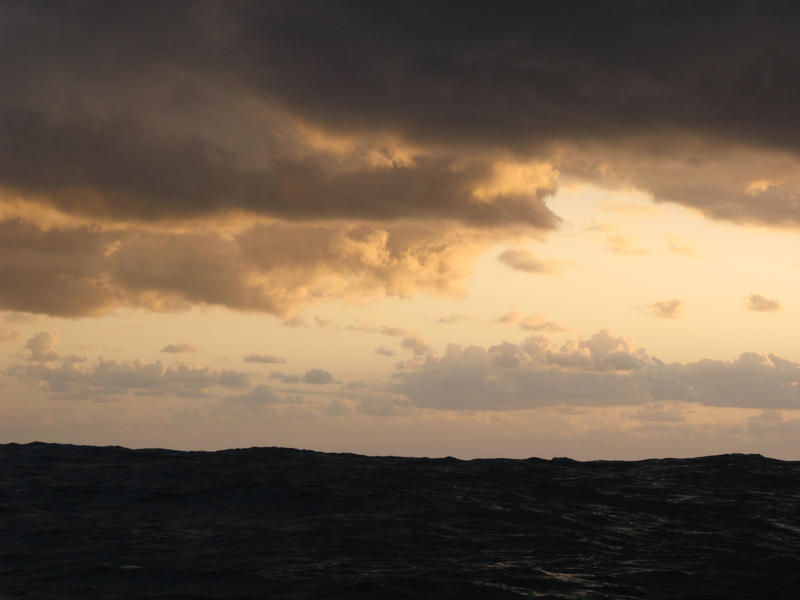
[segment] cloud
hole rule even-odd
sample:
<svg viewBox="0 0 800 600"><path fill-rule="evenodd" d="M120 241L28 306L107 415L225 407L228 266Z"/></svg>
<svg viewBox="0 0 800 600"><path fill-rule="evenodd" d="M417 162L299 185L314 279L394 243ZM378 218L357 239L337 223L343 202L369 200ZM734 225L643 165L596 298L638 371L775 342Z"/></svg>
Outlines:
<svg viewBox="0 0 800 600"><path fill-rule="evenodd" d="M694 208L711 218L798 228L800 144L795 137L798 52L791 7L711 6L699 16L689 4L633 10L627 1L609 7L522 5L499 12L468 6L455 17L448 8L396 5L370 11L341 6L332 27L329 7L278 2L268 12L251 3L212 2L176 7L137 4L108 10L91 0L75 10L57 3L15 5L4 12L0 33L5 45L0 62L0 195L29 218L0 220L0 308L71 317L101 314L126 305L171 311L206 304L291 317L308 304L333 298L458 292L479 253L497 243L555 229L561 221L546 203L562 181L646 192L657 202L673 202ZM607 242L611 252L643 253L631 240L613 236ZM548 264L512 250L505 259L530 270ZM130 31L148 31L148 44L143 45ZM654 52L652 48L681 48L680 52Z"/></svg>
<svg viewBox="0 0 800 600"><path fill-rule="evenodd" d="M272 372L269 377L272 380L277 380L283 383L288 384L292 384L299 383L301 379L298 375L290 374L279 372Z"/></svg>
<svg viewBox="0 0 800 600"><path fill-rule="evenodd" d="M393 295L406 296L423 289L436 293L458 292L474 258L492 238L480 232L407 224L383 227L352 224L329 226L279 223L246 225L229 233L194 228L188 231L168 232L130 228L109 230L85 226L48 229L17 219L6 219L0 223L0 307L63 316L98 315L124 305L160 310L183 310L194 304L220 305L228 308L287 316L309 304L335 298L357 298Z"/></svg>
<svg viewBox="0 0 800 600"><path fill-rule="evenodd" d="M190 397L207 397L216 388L242 389L248 387L249 377L246 373L229 370L216 370L209 367L194 367L182 364L166 367L159 361L147 363L140 360L122 361L101 358L93 365L82 365L70 360L63 360L59 366L49 366L45 364L29 365L12 365L6 372L29 383L40 386L55 396L74 398L78 399L126 394L147 395L168 395Z"/></svg>
<svg viewBox="0 0 800 600"><path fill-rule="evenodd" d="M673 406L663 403L651 403L640 408L631 413L631 418L652 423L681 423L686 421L682 413Z"/></svg>
<svg viewBox="0 0 800 600"><path fill-rule="evenodd" d="M283 395L276 392L266 385L260 384L250 391L237 395L231 395L225 398L226 403L248 408L258 408L266 405L279 404L299 404L303 403L302 397L295 395Z"/></svg>
<svg viewBox="0 0 800 600"><path fill-rule="evenodd" d="M341 390L358 390L365 389L369 387L367 383L363 381L354 381L346 384L342 386Z"/></svg>
<svg viewBox="0 0 800 600"><path fill-rule="evenodd" d="M169 344L161 349L161 352L166 353L194 353L198 351L196 347L191 344L187 343L179 343L175 344Z"/></svg>
<svg viewBox="0 0 800 600"><path fill-rule="evenodd" d="M553 273L559 271L561 267L561 263L557 261L541 259L529 251L522 249L508 249L498 256L499 261L516 270L531 273Z"/></svg>
<svg viewBox="0 0 800 600"><path fill-rule="evenodd" d="M185 136L166 137L153 130L156 123L143 124L162 115L135 113L138 119L79 114L55 117L39 110L0 107L0 183L22 195L42 200L62 211L93 218L114 218L145 221L209 217L233 209L290 220L347 218L374 221L389 221L407 217L452 219L480 227L521 223L537 228L552 229L558 221L543 200L554 192L552 177L543 172L532 194L498 193L484 199L480 194L491 182L495 169L491 162L477 161L467 164L454 158L420 156L413 163L378 169L354 156L346 170L333 170L331 157L318 152L302 158L284 154L291 150L278 148L272 156L261 156L264 166L254 167L256 157L233 153L214 137L202 139ZM79 201L88 194L92 202Z"/></svg>
<svg viewBox="0 0 800 600"><path fill-rule="evenodd" d="M267 354L261 354L253 353L247 355L243 358L244 362L256 363L271 364L282 364L287 361L283 358Z"/></svg>
<svg viewBox="0 0 800 600"><path fill-rule="evenodd" d="M304 383L315 384L326 384L335 383L334 378L330 372L317 368L312 368L303 375L302 380Z"/></svg>
<svg viewBox="0 0 800 600"><path fill-rule="evenodd" d="M317 328L322 329L332 329L336 327L336 323L331 319L324 318L319 316L315 316L314 320Z"/></svg>
<svg viewBox="0 0 800 600"><path fill-rule="evenodd" d="M425 354L431 350L431 347L425 338L417 334L416 334L402 338L401 347L412 351L415 356L420 356Z"/></svg>
<svg viewBox="0 0 800 600"><path fill-rule="evenodd" d="M332 374L325 370L318 368L313 368L308 370L301 376L294 374L290 374L279 372L272 372L268 378L279 381L288 384L304 383L318 385L337 383Z"/></svg>
<svg viewBox="0 0 800 600"><path fill-rule="evenodd" d="M800 402L800 365L773 355L746 353L731 361L704 359L696 362L667 364L634 347L633 341L601 330L589 338L573 341L557 349L543 336L534 336L519 344L507 342L490 347L449 345L442 356L429 355L424 363L404 372L394 373L395 382L388 386L388 391L402 394L417 407L450 410L511 410L560 405L592 406L643 405L654 402L684 401L719 407L778 408L797 407Z"/></svg>
<svg viewBox="0 0 800 600"><path fill-rule="evenodd" d="M396 326L382 325L378 325L359 321L346 327L347 330L369 333L377 333L391 337L401 337L411 334L408 330Z"/></svg>
<svg viewBox="0 0 800 600"><path fill-rule="evenodd" d="M376 331L381 334L392 337L402 337L408 335L409 333L408 331L402 328L394 326L381 326L376 329L372 331Z"/></svg>
<svg viewBox="0 0 800 600"><path fill-rule="evenodd" d="M516 323L524 317L516 310L512 310L497 318L495 322L504 324L509 323Z"/></svg>
<svg viewBox="0 0 800 600"><path fill-rule="evenodd" d="M18 219L0 220L0 279L5 283L0 288L0 308L64 316L94 315L117 303L122 291L119 286L109 285L111 266L107 252L121 237L121 232L108 232L86 226L63 229L45 229Z"/></svg>
<svg viewBox="0 0 800 600"><path fill-rule="evenodd" d="M333 417L339 417L348 415L352 412L350 405L339 399L333 399L324 405L322 409L322 415Z"/></svg>
<svg viewBox="0 0 800 600"><path fill-rule="evenodd" d="M673 299L669 300L659 301L638 308L644 314L651 316L668 319L674 319L679 317L683 306L683 301L679 299Z"/></svg>
<svg viewBox="0 0 800 600"><path fill-rule="evenodd" d="M36 318L33 314L14 312L9 312L4 316L3 320L10 323L25 323L34 321Z"/></svg>
<svg viewBox="0 0 800 600"><path fill-rule="evenodd" d="M381 417L389 417L405 415L409 413L411 408L406 400L393 398L373 397L367 397L359 400L357 407L358 411L364 414Z"/></svg>
<svg viewBox="0 0 800 600"><path fill-rule="evenodd" d="M453 314L449 315L443 316L436 320L436 323L441 324L455 324L460 323L464 321L477 320L474 316L469 315L457 314Z"/></svg>
<svg viewBox="0 0 800 600"><path fill-rule="evenodd" d="M55 346L56 338L51 332L39 332L27 340L24 347L28 354L28 360L44 362L56 361L60 357L55 351Z"/></svg>
<svg viewBox="0 0 800 600"><path fill-rule="evenodd" d="M0 103L0 184L68 210L96 216L146 220L207 215L233 208L290 220L444 218L485 225L520 222L549 227L554 221L541 200L553 187L551 172L634 185L664 200L687 203L717 218L799 223L791 208L798 178L778 160L748 161L744 153L795 155L800 145L791 133L799 122L794 101L800 52L793 46L793 7L710 6L700 15L689 5L639 7L623 1L601 9L582 2L559 7L522 5L497 13L475 4L454 17L446 7L393 6L370 12L342 6L332 29L327 5L279 3L266 12L249 3L214 2L180 7L131 6L103 12L92 1L78 10L34 3L8 10L0 32L7 45L0 71L7 91ZM151 31L145 48L130 31ZM498 165L484 156L514 157ZM546 166L531 166L519 158L535 158ZM98 64L96 56L114 56L113 62ZM652 48L682 48L678 51L653 52Z"/></svg>
<svg viewBox="0 0 800 600"><path fill-rule="evenodd" d="M531 144L530 140L616 138L656 129L666 132L691 130L771 145L792 147L796 142L780 125L790 129L797 119L791 101L797 85L792 75L799 54L791 44L794 11L788 6L766 10L758 5L709 7L701 15L683 4L640 10L627 1L602 8L572 2L563 7L520 5L498 14L476 4L453 16L445 6L426 7L425 17L413 6L396 6L368 12L350 6L337 10L335 29L323 2L299 7L285 1L264 12L247 3L212 2L200 8L133 7L100 16L97 10L69 11L66 7L30 5L11 11L1 32L13 51L1 67L12 92L7 102L47 107L59 82L66 97L86 102L90 94L131 111L187 112L180 126L193 122L210 106L237 102L222 92L250 90L258 97L272 96L316 122L345 131L393 126L408 138L478 144L499 140L514 148ZM235 116L206 122L208 129L223 123L245 137L255 135L240 126ZM128 33L155 22L146 48ZM91 59L114 50L114 65L100 65ZM125 94L115 91L126 78L132 84ZM652 52L653 48L682 48L683 52ZM61 35L56 39L49 35L57 23ZM153 102L171 94L172 104ZM578 9L586 17L576 22L573 16ZM168 77L178 71L183 74L179 81ZM713 86L708 84L707 73L714 73ZM240 110L254 107L238 101ZM569 34L570 44L558 44Z"/></svg>
<svg viewBox="0 0 800 600"><path fill-rule="evenodd" d="M747 300L747 306L749 310L759 312L776 312L781 310L782 308L781 304L776 300L766 298L758 294L751 294Z"/></svg>
<svg viewBox="0 0 800 600"><path fill-rule="evenodd" d="M520 320L517 324L522 330L529 331L558 332L565 331L567 329L557 322L543 320L541 317L536 316L534 317L527 317Z"/></svg>
<svg viewBox="0 0 800 600"><path fill-rule="evenodd" d="M384 325L377 325L360 322L347 327L351 330L372 333L377 333L391 337L401 337L402 339L400 344L402 348L412 351L415 356L421 356L430 351L431 347L425 337L416 332L407 330L400 327ZM395 352L382 346L376 350L376 353L386 356L393 356Z"/></svg>
<svg viewBox="0 0 800 600"><path fill-rule="evenodd" d="M525 331L554 332L567 331L564 326L556 322L547 320L540 315L525 316L516 310L511 310L494 321L501 324L515 324L521 329Z"/></svg>

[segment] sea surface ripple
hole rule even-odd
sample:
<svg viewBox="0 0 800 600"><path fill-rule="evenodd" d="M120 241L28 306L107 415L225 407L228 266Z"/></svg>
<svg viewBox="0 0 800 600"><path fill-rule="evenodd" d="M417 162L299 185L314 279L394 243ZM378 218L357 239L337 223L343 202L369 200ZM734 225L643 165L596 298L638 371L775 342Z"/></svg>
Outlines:
<svg viewBox="0 0 800 600"><path fill-rule="evenodd" d="M0 598L85 599L89 598L230 599L513 599L800 598L800 463L779 461L756 455L725 455L691 459L579 462L567 459L487 460L422 459L334 454L278 448L257 448L211 452L185 452L32 443L0 445Z"/></svg>

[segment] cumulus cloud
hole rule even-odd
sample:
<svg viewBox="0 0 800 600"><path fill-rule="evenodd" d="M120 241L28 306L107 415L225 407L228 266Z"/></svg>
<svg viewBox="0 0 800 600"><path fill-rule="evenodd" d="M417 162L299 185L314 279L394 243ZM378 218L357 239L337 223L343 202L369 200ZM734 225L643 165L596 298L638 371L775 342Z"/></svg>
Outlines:
<svg viewBox="0 0 800 600"><path fill-rule="evenodd" d="M282 364L287 361L283 358L268 354L252 353L244 356L243 361L253 363L274 364Z"/></svg>
<svg viewBox="0 0 800 600"><path fill-rule="evenodd" d="M567 331L564 326L556 322L547 320L543 316L539 315L525 316L516 310L512 310L497 318L495 322L502 324L514 324L524 331L553 332Z"/></svg>
<svg viewBox="0 0 800 600"><path fill-rule="evenodd" d="M782 308L781 304L776 300L766 298L758 294L751 294L747 300L747 308L752 311L761 312L776 312L781 310Z"/></svg>
<svg viewBox="0 0 800 600"><path fill-rule="evenodd" d="M436 323L441 324L455 324L460 323L464 321L477 320L474 316L469 315L457 314L453 314L449 315L443 316L436 320Z"/></svg>
<svg viewBox="0 0 800 600"><path fill-rule="evenodd" d="M289 374L281 372L272 372L269 377L272 380L276 380L286 384L292 384L299 383L301 379L298 375L293 374Z"/></svg>
<svg viewBox="0 0 800 600"><path fill-rule="evenodd" d="M634 347L633 341L606 331L601 331L586 339L572 341L556 349L546 337L534 336L519 344L507 342L490 347L449 345L442 356L429 355L423 364L396 375L388 390L403 395L418 407L451 410L511 410L564 404L581 406L640 405L655 402L684 401L720 407L800 408L800 365L773 355L746 353L731 361L704 359L696 362L667 364Z"/></svg>
<svg viewBox="0 0 800 600"><path fill-rule="evenodd" d="M416 334L410 336L404 337L401 342L401 346L406 349L411 350L415 356L420 356L425 354L431 350L431 346L425 338L420 335Z"/></svg>
<svg viewBox="0 0 800 600"><path fill-rule="evenodd" d="M250 224L230 235L210 230L172 232L152 231L132 228L104 230L96 227L70 226L49 229L16 219L0 220L0 277L5 283L0 289L0 307L63 316L97 315L120 306L138 306L158 310L179 310L195 304L220 305L235 309L270 313L285 316L308 304L334 298L409 294L421 289L442 293L457 292L470 269L469 265L492 236L474 231L407 224L382 227L351 224L330 226L277 223Z"/></svg>
<svg viewBox="0 0 800 600"><path fill-rule="evenodd" d="M196 347L189 343L177 343L175 344L169 344L162 348L161 351L163 353L194 353L198 351Z"/></svg>
<svg viewBox="0 0 800 600"><path fill-rule="evenodd" d="M325 370L317 368L312 368L303 374L302 380L304 383L315 384L326 384L335 383L335 379L331 373Z"/></svg>
<svg viewBox="0 0 800 600"><path fill-rule="evenodd" d="M57 360L60 356L55 351L56 336L49 332L39 332L27 340L24 348L28 353L28 359L32 361L48 362Z"/></svg>
<svg viewBox="0 0 800 600"><path fill-rule="evenodd" d="M273 390L268 386L260 384L251 390L237 395L229 395L226 399L226 403L247 408L259 408L266 405L279 404L299 404L303 402L302 396L281 394Z"/></svg>
<svg viewBox="0 0 800 600"><path fill-rule="evenodd" d="M191 397L207 397L216 388L242 389L248 386L249 378L248 374L230 370L216 370L209 367L194 367L182 364L167 367L159 361L147 363L140 360L122 361L101 358L94 365L83 365L67 359L57 366L38 364L14 365L8 368L8 373L32 384L38 385L54 395L75 398L103 397L124 394L149 395L169 395Z"/></svg>
<svg viewBox="0 0 800 600"><path fill-rule="evenodd" d="M377 333L391 337L402 337L411 333L401 327L369 323L358 321L357 322L346 327L347 330L368 333Z"/></svg>
<svg viewBox="0 0 800 600"><path fill-rule="evenodd" d="M348 415L352 412L350 405L339 399L334 399L324 404L321 411L323 415L333 417L339 417Z"/></svg>
<svg viewBox="0 0 800 600"><path fill-rule="evenodd" d="M379 397L366 397L359 400L357 410L362 413L373 416L388 417L399 416L408 414L411 408L406 400L393 398Z"/></svg>
<svg viewBox="0 0 800 600"><path fill-rule="evenodd" d="M508 249L498 256L499 261L516 270L531 273L553 273L559 271L562 265L558 261L542 259L527 250L521 249Z"/></svg>
<svg viewBox="0 0 800 600"><path fill-rule="evenodd" d="M680 316L683 304L683 301L679 299L669 299L671 300L658 301L638 308L644 314L651 316L668 319L674 319Z"/></svg>
<svg viewBox="0 0 800 600"><path fill-rule="evenodd" d="M398 337L402 338L400 344L402 348L409 350L416 356L421 356L432 350L431 346L424 336L416 332L407 330L401 327L385 325L379 325L360 322L346 327L350 330L371 333L376 333L391 337ZM393 356L395 352L382 346L376 349L376 353L386 356Z"/></svg>

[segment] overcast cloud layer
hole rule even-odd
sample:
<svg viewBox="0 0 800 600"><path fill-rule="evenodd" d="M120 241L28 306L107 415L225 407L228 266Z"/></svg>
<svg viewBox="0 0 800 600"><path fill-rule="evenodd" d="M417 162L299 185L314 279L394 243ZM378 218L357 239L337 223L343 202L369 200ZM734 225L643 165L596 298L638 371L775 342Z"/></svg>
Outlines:
<svg viewBox="0 0 800 600"><path fill-rule="evenodd" d="M0 242L3 246L1 308L64 315L98 314L116 306L135 305L165 310L201 303L286 315L316 298L457 289L473 258L492 241L558 228L561 219L546 204L562 180L645 191L655 199L695 207L711 218L788 227L800 226L800 147L798 14L791 3L729 2L589 2L486 4L333 5L323 2L226 2L180 3L78 1L70 2L2 3L0 26ZM517 270L550 271L559 265L511 250L500 258ZM224 217L237 223L232 232L208 231Z"/></svg>

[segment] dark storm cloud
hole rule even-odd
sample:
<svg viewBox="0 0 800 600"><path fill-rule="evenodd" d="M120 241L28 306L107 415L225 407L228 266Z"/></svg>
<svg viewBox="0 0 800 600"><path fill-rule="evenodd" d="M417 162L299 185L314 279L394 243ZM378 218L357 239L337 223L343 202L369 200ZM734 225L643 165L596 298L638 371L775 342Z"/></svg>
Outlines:
<svg viewBox="0 0 800 600"><path fill-rule="evenodd" d="M472 191L491 174L489 164L456 165L453 159L418 159L415 165L386 169L362 168L345 172L327 173L321 159L296 160L283 157L274 158L265 168L245 168L237 163L237 157L210 142L197 139L168 139L149 133L131 119L69 118L55 121L39 113L8 111L0 116L0 183L12 189L38 197L64 211L94 217L150 220L204 216L228 209L240 209L293 220L335 218L355 218L383 220L407 217L438 217L491 226L519 223L551 229L558 221L542 200L554 190L545 186L532 197L512 194L496 196L492 202L477 202Z"/></svg>
<svg viewBox="0 0 800 600"><path fill-rule="evenodd" d="M542 201L553 189L544 182L528 194L498 194L491 202L475 202L471 193L487 179L495 153L552 162L566 176L635 185L661 199L692 205L717 218L797 226L797 167L800 85L800 48L795 44L800 15L794 3L724 2L629 2L509 3L501 8L489 3L378 4L307 2L74 2L4 3L0 31L0 185L76 213L109 218L157 219L206 215L229 209L243 209L289 219L444 217L481 225L520 223L547 228L557 222ZM357 138L343 154L294 138L296 128L266 116L268 106L332 134ZM730 155L733 150L788 153L781 167ZM375 140L386 134L420 149L401 161ZM372 145L385 152L389 166L378 168L357 148ZM746 178L732 186L725 175L740 161L747 165Z"/></svg>
<svg viewBox="0 0 800 600"><path fill-rule="evenodd" d="M800 52L794 42L800 15L791 3L725 2L626 2L507 3L501 9L489 3L466 3L455 9L450 2L366 6L356 3L334 6L323 2L287 3L276 6L238 4L233 18L238 24L236 46L248 49L240 75L321 120L354 127L395 126L418 137L529 146L531 140L617 136L662 129L696 129L797 148L794 130L800 119L795 108L800 89L796 73L800 64Z"/></svg>

